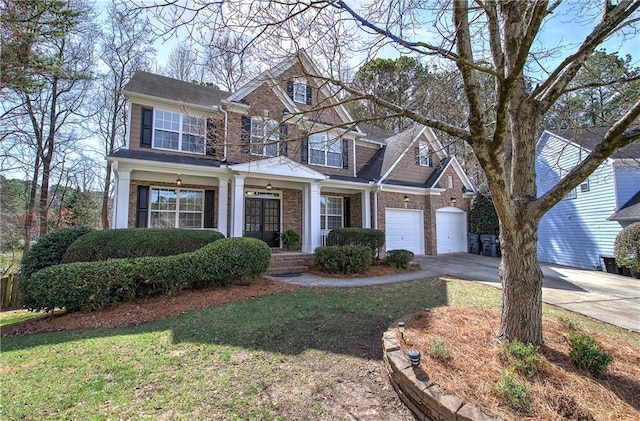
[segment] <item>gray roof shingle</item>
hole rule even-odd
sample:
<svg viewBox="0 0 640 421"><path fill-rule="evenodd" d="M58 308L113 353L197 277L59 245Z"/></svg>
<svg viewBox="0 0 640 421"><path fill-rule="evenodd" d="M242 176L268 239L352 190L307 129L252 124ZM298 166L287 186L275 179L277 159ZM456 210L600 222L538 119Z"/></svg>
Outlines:
<svg viewBox="0 0 640 421"><path fill-rule="evenodd" d="M610 127L594 127L590 128L575 128L546 130L549 132L557 136L573 142L589 150L592 150L600 143ZM635 141L613 153L611 157L615 159L633 159L640 158L640 141Z"/></svg>
<svg viewBox="0 0 640 421"><path fill-rule="evenodd" d="M220 105L221 100L229 96L228 92L220 90L216 88L200 85L166 77L143 71L137 71L125 87L123 91L152 96L174 101L183 102L187 104L192 104L209 108Z"/></svg>

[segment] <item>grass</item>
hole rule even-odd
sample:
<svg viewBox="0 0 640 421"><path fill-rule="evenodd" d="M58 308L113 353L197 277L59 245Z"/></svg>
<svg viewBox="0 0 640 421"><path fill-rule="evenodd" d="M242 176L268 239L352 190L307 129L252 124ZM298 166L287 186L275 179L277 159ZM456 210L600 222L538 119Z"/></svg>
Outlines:
<svg viewBox="0 0 640 421"><path fill-rule="evenodd" d="M13 324L28 320L41 316L44 312L29 312L22 310L12 310L0 313L0 327L8 326Z"/></svg>
<svg viewBox="0 0 640 421"><path fill-rule="evenodd" d="M328 417L322 391L334 386L322 381L324 373L347 373L365 359L380 360L381 333L395 321L424 307L451 306L499 307L500 290L469 282L435 279L376 287L347 289L300 289L288 294L235 302L132 328L64 332L2 338L0 409L4 419L129 419L133 418L210 419L302 419ZM584 323L584 318L562 311L561 317L577 317L576 323ZM6 324L12 316L0 313L0 323Z"/></svg>

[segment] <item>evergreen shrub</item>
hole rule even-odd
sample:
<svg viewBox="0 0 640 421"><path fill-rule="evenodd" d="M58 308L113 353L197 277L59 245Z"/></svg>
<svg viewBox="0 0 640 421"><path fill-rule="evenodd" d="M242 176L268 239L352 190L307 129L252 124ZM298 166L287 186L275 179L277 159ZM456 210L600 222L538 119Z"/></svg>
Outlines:
<svg viewBox="0 0 640 421"><path fill-rule="evenodd" d="M385 235L383 231L374 229L362 228L349 227L345 228L338 228L331 230L327 238L327 246L337 246L358 245L368 247L371 251L372 258L377 258L380 250L384 247L385 239Z"/></svg>
<svg viewBox="0 0 640 421"><path fill-rule="evenodd" d="M347 245L342 247L334 246L317 248L315 252L315 264L321 267L326 271L330 273L337 273L348 274L364 272L371 266L372 262L371 248L360 245Z"/></svg>
<svg viewBox="0 0 640 421"><path fill-rule="evenodd" d="M79 238L72 244L68 248L62 259L62 263L98 261L121 258L156 257L174 255L195 251L212 242L222 239L224 235L216 231L206 230L174 229L176 228L162 229L130 228L99 231L94 231L85 236Z"/></svg>

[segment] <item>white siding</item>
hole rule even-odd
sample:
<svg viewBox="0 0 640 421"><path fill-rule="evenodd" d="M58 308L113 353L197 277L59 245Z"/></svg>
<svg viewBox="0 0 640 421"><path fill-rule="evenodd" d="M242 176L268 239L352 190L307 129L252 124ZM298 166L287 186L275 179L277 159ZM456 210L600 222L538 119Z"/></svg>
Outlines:
<svg viewBox="0 0 640 421"><path fill-rule="evenodd" d="M541 220L538 231L538 259L542 261L591 269L600 262L600 255L613 256L613 242L621 227L619 223L607 220L616 209L613 167L606 161L589 176L589 191L582 192L578 186L575 199L564 199L551 209ZM586 151L578 146L567 143L551 135L545 134L539 145L539 151L536 163L538 193L539 197L556 184L562 176L586 156Z"/></svg>

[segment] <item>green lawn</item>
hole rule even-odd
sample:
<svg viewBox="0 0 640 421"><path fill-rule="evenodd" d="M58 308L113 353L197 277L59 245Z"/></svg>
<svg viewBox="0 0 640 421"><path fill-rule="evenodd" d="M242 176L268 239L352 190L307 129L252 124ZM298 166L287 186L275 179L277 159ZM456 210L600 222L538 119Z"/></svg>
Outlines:
<svg viewBox="0 0 640 421"><path fill-rule="evenodd" d="M302 289L286 294L231 303L132 328L66 332L2 338L0 397L2 419L271 419L322 418L323 396L298 385L328 386L319 384L320 374L332 370L348 370L365 359L380 360L381 334L389 325L403 316L428 307L445 305L483 307L498 307L500 298L500 290L468 282L435 279L367 288L341 289ZM578 323L587 323L585 319L555 309L556 317L571 317Z"/></svg>

